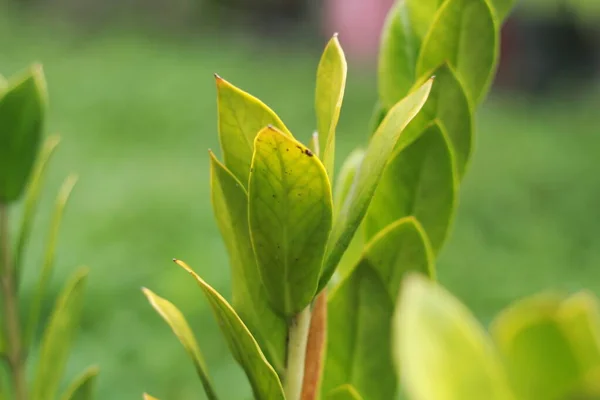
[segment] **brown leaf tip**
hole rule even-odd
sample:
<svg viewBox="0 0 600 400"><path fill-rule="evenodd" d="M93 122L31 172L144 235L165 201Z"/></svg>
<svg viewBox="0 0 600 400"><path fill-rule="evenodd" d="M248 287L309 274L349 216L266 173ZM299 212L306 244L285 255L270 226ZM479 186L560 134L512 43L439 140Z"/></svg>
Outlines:
<svg viewBox="0 0 600 400"><path fill-rule="evenodd" d="M173 258L172 261L176 263L179 261L177 258Z"/></svg>
<svg viewBox="0 0 600 400"><path fill-rule="evenodd" d="M221 76L216 73L214 73L214 76L217 81L221 81L224 79L220 77Z"/></svg>

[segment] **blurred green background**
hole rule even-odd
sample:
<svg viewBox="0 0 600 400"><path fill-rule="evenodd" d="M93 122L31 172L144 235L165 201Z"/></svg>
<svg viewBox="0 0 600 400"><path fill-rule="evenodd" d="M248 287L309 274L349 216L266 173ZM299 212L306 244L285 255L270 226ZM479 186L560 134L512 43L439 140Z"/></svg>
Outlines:
<svg viewBox="0 0 600 400"><path fill-rule="evenodd" d="M36 4L16 7L0 2L0 71L7 76L38 60L43 63L47 77L51 104L47 134L59 133L63 140L52 165L26 266L22 296L27 299L38 271L53 200L62 179L71 171L81 175L64 220L52 290L44 304L46 315L65 278L79 265L91 266L83 323L68 366L69 379L93 362L101 366L98 399L139 399L145 390L163 399L204 399L193 368L179 343L145 300L139 288L146 286L180 306L195 330L218 389L226 399L249 398L249 387L220 337L204 298L189 276L170 262L173 256L187 261L211 284L228 296L229 277L227 257L213 218L209 197L207 149L217 149L215 72L263 100L277 112L296 136L306 142L314 128L313 93L316 66L325 39L318 29L307 35L307 27L319 27L312 10L290 29L280 28L272 32L255 26L256 16L227 25L227 13L220 7L191 21L188 13L162 15L167 24L145 14L111 12L104 19L81 17L71 2L47 2L61 7ZM570 54L574 65L554 68L545 79L552 84L528 85L540 72L520 62L528 50L517 46L503 49L507 61L501 66L498 85L478 114L475 155L463 185L454 229L439 262L440 281L469 305L485 323L512 300L545 289L572 291L584 287L600 293L600 115L597 66L586 64L584 80L563 80L589 59ZM354 147L365 142L370 115L376 96L374 59L351 59L346 97L338 130L338 163ZM532 26L532 19L513 19L507 43L519 43L520 26ZM135 11L136 1L127 3Z"/></svg>

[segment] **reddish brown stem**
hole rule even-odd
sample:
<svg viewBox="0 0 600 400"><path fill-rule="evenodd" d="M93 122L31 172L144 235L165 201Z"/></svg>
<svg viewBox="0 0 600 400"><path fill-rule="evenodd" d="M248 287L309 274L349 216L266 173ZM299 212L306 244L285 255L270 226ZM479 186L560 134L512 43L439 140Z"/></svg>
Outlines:
<svg viewBox="0 0 600 400"><path fill-rule="evenodd" d="M320 387L323 366L327 328L327 296L325 288L316 299L313 309L306 350L305 363L305 367L301 400L317 400Z"/></svg>

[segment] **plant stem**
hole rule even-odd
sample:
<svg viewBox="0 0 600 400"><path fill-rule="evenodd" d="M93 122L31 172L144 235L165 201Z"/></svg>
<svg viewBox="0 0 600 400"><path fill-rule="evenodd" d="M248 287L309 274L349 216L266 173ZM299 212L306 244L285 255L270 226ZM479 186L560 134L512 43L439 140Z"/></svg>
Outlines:
<svg viewBox="0 0 600 400"><path fill-rule="evenodd" d="M284 379L284 389L286 400L300 400L301 396L304 373L306 349L311 318L310 304L302 311L292 319L289 325L288 336L287 363Z"/></svg>
<svg viewBox="0 0 600 400"><path fill-rule="evenodd" d="M18 299L15 284L15 279L14 270L11 264L9 232L8 231L8 208L6 204L0 203L0 260L1 264L0 275L0 285L5 318L7 352L6 356L10 370L13 386L15 400L27 400L25 373L25 369L21 341L21 329L18 308Z"/></svg>
<svg viewBox="0 0 600 400"><path fill-rule="evenodd" d="M327 328L327 290L323 289L321 293L316 297L312 311L306 351L305 365L301 400L316 400L318 397L322 375Z"/></svg>

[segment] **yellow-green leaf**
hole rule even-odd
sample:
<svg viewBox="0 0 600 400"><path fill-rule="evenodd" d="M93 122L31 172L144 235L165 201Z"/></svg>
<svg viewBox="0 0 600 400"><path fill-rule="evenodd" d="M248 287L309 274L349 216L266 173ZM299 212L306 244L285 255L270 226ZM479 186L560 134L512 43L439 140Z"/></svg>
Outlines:
<svg viewBox="0 0 600 400"><path fill-rule="evenodd" d="M316 292L326 241L332 225L332 200L331 189L325 169L317 157L308 149L300 143L272 127L266 127L256 137L255 148L249 185L249 224L253 246L261 279L271 306L284 316L290 317L304 309L312 300Z"/></svg>
<svg viewBox="0 0 600 400"><path fill-rule="evenodd" d="M37 154L42 134L44 117L47 101L46 86L42 69L40 65L34 65L27 73L16 79L11 79L7 88L0 92L0 203L9 203L19 198L27 182Z"/></svg>
<svg viewBox="0 0 600 400"><path fill-rule="evenodd" d="M445 239L452 220L455 205L456 179L453 169L452 156L444 131L440 126L434 123L427 128L417 141L394 155L388 164L375 194L364 222L366 237L370 239L392 222L404 217L413 216L421 223L430 240L434 253L439 251Z"/></svg>
<svg viewBox="0 0 600 400"><path fill-rule="evenodd" d="M25 334L25 345L29 346L32 342L39 323L41 307L54 267L55 255L61 223L63 218L64 211L77 180L76 175L71 175L65 180L60 189L56 200L50 226L50 231L47 239L43 262L39 277L38 284L31 301Z"/></svg>
<svg viewBox="0 0 600 400"><path fill-rule="evenodd" d="M343 385L328 393L325 400L362 400L362 398L356 390L352 385Z"/></svg>
<svg viewBox="0 0 600 400"><path fill-rule="evenodd" d="M493 322L491 330L507 366L514 388L520 399L562 399L579 392L584 386L586 375L590 370L589 359L582 358L581 351L589 351L598 343L580 343L573 340L583 332L576 333L578 327L566 318L572 305L568 305L563 310L563 321L561 315L561 298L552 294L541 294L519 301L503 311ZM599 351L596 347L595 352L597 357ZM593 354L587 354L582 357L593 356ZM578 350L578 348L581 344L585 345Z"/></svg>
<svg viewBox="0 0 600 400"><path fill-rule="evenodd" d="M600 307L597 299L591 292L583 291L573 295L562 302L558 311L558 318L565 332L571 343L575 344L574 351L580 365L585 374L584 378L588 381L599 376L597 374L600 367ZM595 389L600 389L597 384Z"/></svg>
<svg viewBox="0 0 600 400"><path fill-rule="evenodd" d="M45 180L49 162L60 140L56 135L47 139L37 160L30 180L26 191L23 214L21 224L14 256L14 268L18 277L20 276L22 264L23 252L30 236L31 228L39 201L41 190ZM17 282L20 280L17 277Z"/></svg>
<svg viewBox="0 0 600 400"><path fill-rule="evenodd" d="M471 104L475 105L479 103L488 89L494 74L499 47L496 25L490 8L486 0L447 0L438 11L430 29L423 42L417 64L417 78L425 77L446 62L453 67L463 84Z"/></svg>
<svg viewBox="0 0 600 400"><path fill-rule="evenodd" d="M224 162L227 167L246 188L247 186L253 152L254 140L259 131L268 125L273 125L286 134L292 136L281 120L271 109L258 99L236 87L220 77L216 75L216 79L218 99L218 122L219 136Z"/></svg>
<svg viewBox="0 0 600 400"><path fill-rule="evenodd" d="M75 380L68 388L61 399L64 400L91 400L94 396L97 378L99 371L99 367L93 366L87 369L78 377Z"/></svg>
<svg viewBox="0 0 600 400"><path fill-rule="evenodd" d="M490 5L493 10L496 17L497 23L499 25L507 18L514 6L517 0L490 0Z"/></svg>
<svg viewBox="0 0 600 400"><path fill-rule="evenodd" d="M78 329L82 310L84 289L88 272L88 268L80 268L67 283L57 300L43 335L41 343L39 360L36 369L31 394L31 400L46 400L55 396L59 386L68 358L69 352Z"/></svg>
<svg viewBox="0 0 600 400"><path fill-rule="evenodd" d="M333 175L335 144L335 132L339 117L343 99L347 72L347 65L345 56L339 42L336 34L328 43L323 53L318 67L317 74L315 108L316 112L319 137L320 156L325 166L330 179L333 179Z"/></svg>
<svg viewBox="0 0 600 400"><path fill-rule="evenodd" d="M416 75L415 67L419 51L419 43L410 26L406 23L407 5L405 1L397 1L388 13L382 32L378 64L378 86L379 96L383 109L390 108L408 94L413 85Z"/></svg>
<svg viewBox="0 0 600 400"><path fill-rule="evenodd" d="M352 189L356 173L359 169L365 154L364 149L354 149L347 157L342 166L335 186L334 197L334 218L336 217L349 194Z"/></svg>
<svg viewBox="0 0 600 400"><path fill-rule="evenodd" d="M421 111L406 128L404 137L415 138L432 122L437 121L447 134L454 157L455 168L459 179L463 177L471 152L473 144L473 115L467 98L463 86L452 69L448 64L444 64L433 73L436 77L429 97ZM405 140L397 145L397 152L412 143Z"/></svg>
<svg viewBox="0 0 600 400"><path fill-rule="evenodd" d="M146 393L144 393L143 398L143 400L158 400L158 399Z"/></svg>
<svg viewBox="0 0 600 400"><path fill-rule="evenodd" d="M286 321L270 307L264 288L261 282L251 242L248 221L248 196L243 186L211 153L211 195L213 208L216 219L230 258L232 278L232 305L258 342L269 361L277 371L282 372L285 366L287 327Z"/></svg>
<svg viewBox="0 0 600 400"><path fill-rule="evenodd" d="M436 15L436 13L445 0L404 0L399 2L405 2L407 7L406 12L407 21L419 41L426 36Z"/></svg>
<svg viewBox="0 0 600 400"><path fill-rule="evenodd" d="M414 218L405 218L391 225L368 244L360 261L349 277L343 281L331 294L328 306L328 330L336 334L328 343L323 385L326 393L341 384L352 384L366 399L383 400L396 398L396 375L393 369L391 354L391 326L394 303L404 275L409 271L418 272L434 277L432 253L423 230Z"/></svg>
<svg viewBox="0 0 600 400"><path fill-rule="evenodd" d="M514 399L508 387L497 355L488 337L473 315L458 300L445 290L430 280L415 274L405 278L404 283L394 317L394 355L404 391L410 399L435 400L460 400L471 399L504 400Z"/></svg>
<svg viewBox="0 0 600 400"><path fill-rule="evenodd" d="M425 102L431 89L432 80L430 80L397 104L390 110L371 139L358 172L355 176L351 192L347 197L336 219L327 243L322 275L319 284L319 290L325 286L331 277L360 224L366 212L393 149L403 130L419 111Z"/></svg>
<svg viewBox="0 0 600 400"><path fill-rule="evenodd" d="M323 380L323 389L326 393L343 384L352 384L365 398L374 400L395 398L396 382L390 351L391 336L390 323L393 313L393 304L379 275L370 266L368 262L362 261L342 283L330 295L328 303L328 331L334 333L328 343Z"/></svg>
<svg viewBox="0 0 600 400"><path fill-rule="evenodd" d="M258 344L248 329L233 309L224 298L201 278L188 266L179 259L175 262L192 275L202 290L210 306L221 329L223 335L235 359L244 370L249 380L256 400L284 400L283 388L276 372L266 359Z"/></svg>
<svg viewBox="0 0 600 400"><path fill-rule="evenodd" d="M160 297L148 289L144 288L142 290L151 305L169 326L177 337L194 363L195 368L204 388L206 395L209 400L216 400L217 396L215 391L199 346L192 331L183 315L176 306L167 300Z"/></svg>

